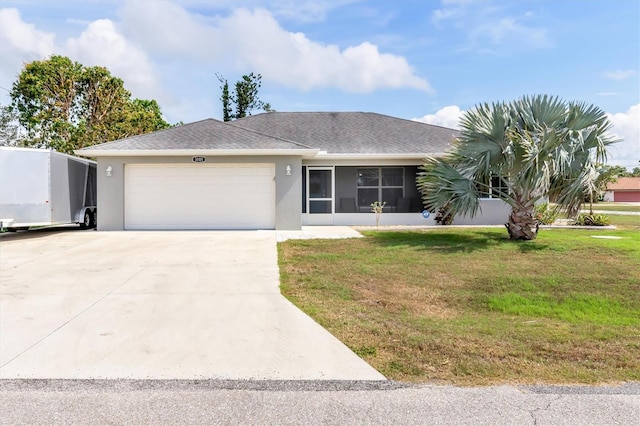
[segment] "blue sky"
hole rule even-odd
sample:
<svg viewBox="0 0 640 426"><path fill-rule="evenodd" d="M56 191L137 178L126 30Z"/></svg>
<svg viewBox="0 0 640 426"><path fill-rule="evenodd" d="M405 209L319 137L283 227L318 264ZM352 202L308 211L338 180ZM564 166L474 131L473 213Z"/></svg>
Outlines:
<svg viewBox="0 0 640 426"><path fill-rule="evenodd" d="M157 99L170 122L189 122L211 117L221 119L220 89L214 73L222 73L231 83L250 71L264 75L260 97L278 111L369 111L454 127L461 112L481 102L515 99L524 94L547 93L598 105L612 116L615 134L626 139L611 150L610 163L634 167L640 159L640 2L636 0L520 0L516 1L466 0L359 0L271 1L253 0L171 1L0 1L0 87L8 90L25 62L55 54L63 54L86 65L104 65L122 79L135 97ZM7 91L0 89L0 102L8 103Z"/></svg>

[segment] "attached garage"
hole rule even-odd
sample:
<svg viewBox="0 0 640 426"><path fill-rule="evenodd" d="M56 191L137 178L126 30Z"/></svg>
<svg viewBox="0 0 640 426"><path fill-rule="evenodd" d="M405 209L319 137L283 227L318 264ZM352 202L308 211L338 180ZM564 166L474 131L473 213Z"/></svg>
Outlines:
<svg viewBox="0 0 640 426"><path fill-rule="evenodd" d="M275 168L273 164L126 164L124 168L124 227L131 230L170 229L275 229Z"/></svg>
<svg viewBox="0 0 640 426"><path fill-rule="evenodd" d="M640 191L617 191L615 192L614 193L614 202L640 202Z"/></svg>
<svg viewBox="0 0 640 426"><path fill-rule="evenodd" d="M624 202L640 202L640 177L621 177L615 182L609 183L607 186L607 190L605 193L605 201Z"/></svg>

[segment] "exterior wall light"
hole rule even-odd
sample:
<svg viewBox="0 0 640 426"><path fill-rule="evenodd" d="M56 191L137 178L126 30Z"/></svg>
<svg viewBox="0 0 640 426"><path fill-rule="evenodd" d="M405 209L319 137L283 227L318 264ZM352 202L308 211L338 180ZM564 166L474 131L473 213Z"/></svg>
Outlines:
<svg viewBox="0 0 640 426"><path fill-rule="evenodd" d="M288 177L289 175L290 177L292 170L290 165L287 165L285 169L285 173Z"/></svg>
<svg viewBox="0 0 640 426"><path fill-rule="evenodd" d="M113 172L113 169L111 165L108 165L106 168L105 172L107 177L111 177Z"/></svg>

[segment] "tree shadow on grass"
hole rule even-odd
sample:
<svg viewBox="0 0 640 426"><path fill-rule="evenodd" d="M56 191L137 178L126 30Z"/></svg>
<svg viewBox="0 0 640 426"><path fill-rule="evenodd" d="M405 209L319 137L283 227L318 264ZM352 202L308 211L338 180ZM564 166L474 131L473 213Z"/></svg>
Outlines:
<svg viewBox="0 0 640 426"><path fill-rule="evenodd" d="M510 240L505 230L503 236L500 232L481 230L458 229L454 230L402 231L374 231L364 234L369 238L374 239L376 244L387 246L411 246L426 251L442 253L468 253L501 247L514 247L519 251L524 253L531 252L537 252L550 249L549 245L535 241L518 241Z"/></svg>

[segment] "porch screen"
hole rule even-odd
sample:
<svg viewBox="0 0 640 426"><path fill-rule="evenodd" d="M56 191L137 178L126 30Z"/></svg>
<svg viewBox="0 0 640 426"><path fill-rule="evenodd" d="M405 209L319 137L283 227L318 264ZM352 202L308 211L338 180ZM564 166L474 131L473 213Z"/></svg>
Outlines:
<svg viewBox="0 0 640 426"><path fill-rule="evenodd" d="M392 210L397 207L399 199L403 197L404 193L404 172L402 167L368 167L366 168L357 168L357 189L358 211L370 211L370 204L376 201L385 202L388 208Z"/></svg>

